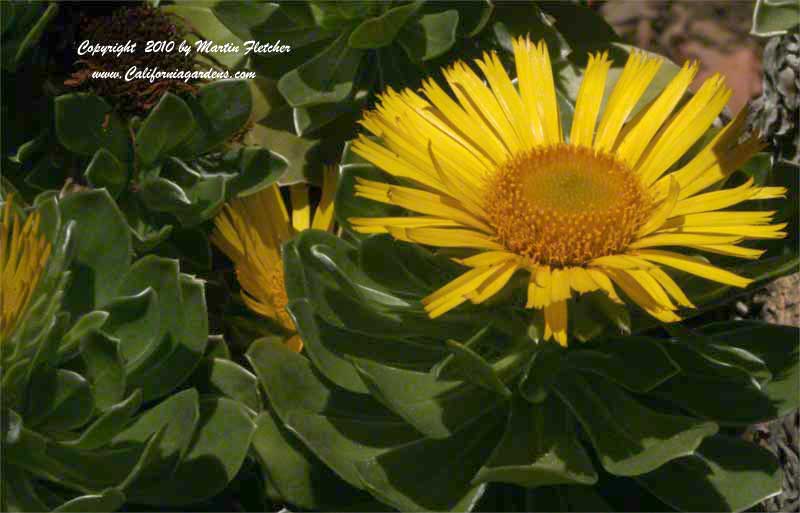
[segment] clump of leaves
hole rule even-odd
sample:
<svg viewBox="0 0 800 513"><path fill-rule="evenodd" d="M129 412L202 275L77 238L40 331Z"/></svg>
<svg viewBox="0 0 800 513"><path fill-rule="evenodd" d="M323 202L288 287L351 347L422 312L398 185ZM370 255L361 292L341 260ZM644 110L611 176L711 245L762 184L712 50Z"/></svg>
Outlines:
<svg viewBox="0 0 800 513"><path fill-rule="evenodd" d="M142 115L151 109L166 92L196 94L196 86L181 80L163 79L152 82L140 79L128 81L120 79L92 78L93 72L117 72L122 77L132 67L142 70L146 68L164 70L192 70L194 66L194 50L187 53L176 51L148 51L148 41L167 41L177 45L185 39L187 30L175 15L146 5L133 7L123 6L108 15L94 16L87 13L82 16L76 42L88 41L93 45L118 45L135 44L135 50L131 52L98 54L88 54L78 59L75 70L65 84L69 87L94 93L107 99L119 113L131 115Z"/></svg>
<svg viewBox="0 0 800 513"><path fill-rule="evenodd" d="M181 272L178 261L152 255L133 261L130 234L119 209L105 191L85 191L58 199L54 193L43 193L25 214L40 218L32 226L52 249L33 296L16 313L20 320L2 341L2 446L3 452L2 511L114 511L126 504L180 506L205 500L225 489L245 462L261 405L254 376L230 360L224 342L209 338L203 282ZM226 443L220 443L219 432L227 433Z"/></svg>

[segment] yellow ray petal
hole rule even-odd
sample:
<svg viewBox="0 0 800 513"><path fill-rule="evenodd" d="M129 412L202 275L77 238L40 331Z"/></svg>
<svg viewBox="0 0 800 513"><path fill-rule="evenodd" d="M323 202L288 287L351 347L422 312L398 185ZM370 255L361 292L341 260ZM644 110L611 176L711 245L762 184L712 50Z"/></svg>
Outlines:
<svg viewBox="0 0 800 513"><path fill-rule="evenodd" d="M699 260L695 258L677 253L659 250L640 250L635 252L636 255L647 260L665 265L714 281L738 287L745 287L753 281Z"/></svg>
<svg viewBox="0 0 800 513"><path fill-rule="evenodd" d="M708 129L726 104L731 94L731 89L724 85L724 80L721 75L716 75L704 82L698 91L665 127L654 144L650 146L637 170L644 184L649 185L653 183L693 145Z"/></svg>
<svg viewBox="0 0 800 513"><path fill-rule="evenodd" d="M693 304L677 284L662 268L654 267L647 271L664 289L679 305L689 308L694 308Z"/></svg>
<svg viewBox="0 0 800 513"><path fill-rule="evenodd" d="M290 186L290 191L292 207L292 224L295 231L298 232L309 229L310 225L310 215L309 194L308 185L304 183L299 184L294 184Z"/></svg>
<svg viewBox="0 0 800 513"><path fill-rule="evenodd" d="M786 232L782 230L787 226L786 223L772 225L734 225L712 226L703 226L683 228L679 231L666 231L662 233L696 235L714 234L712 235L725 234L735 235L743 239L777 239L786 237ZM720 242L724 244L727 242Z"/></svg>
<svg viewBox="0 0 800 513"><path fill-rule="evenodd" d="M591 55L578 93L570 136L570 144L588 147L592 146L595 127L600 108L608 72L611 64L606 51L601 54Z"/></svg>
<svg viewBox="0 0 800 513"><path fill-rule="evenodd" d="M565 269L569 276L570 284L570 288L581 294L591 292L600 288L598 284L592 278L588 271L581 267L573 267Z"/></svg>
<svg viewBox="0 0 800 513"><path fill-rule="evenodd" d="M641 308L651 315L664 322L675 322L680 320L673 310L658 303L643 286L640 282L626 271L610 269L605 271L611 279Z"/></svg>
<svg viewBox="0 0 800 513"><path fill-rule="evenodd" d="M586 271L592 279L606 294L611 300L621 305L623 302L616 292L616 291L612 282L608 275L601 269L593 269L591 268Z"/></svg>
<svg viewBox="0 0 800 513"><path fill-rule="evenodd" d="M551 271L549 266L538 266L531 274L531 278L529 283L528 296L526 308L542 308L550 304L550 293Z"/></svg>
<svg viewBox="0 0 800 513"><path fill-rule="evenodd" d="M635 51L630 55L622 72L612 92L600 121L594 143L595 150L604 151L610 151L614 146L622 126L661 66L662 60L657 58L649 57L642 53Z"/></svg>
<svg viewBox="0 0 800 513"><path fill-rule="evenodd" d="M543 124L541 111L536 90L536 77L533 64L534 56L534 46L530 39L521 37L512 40L518 85L526 119L530 124L529 128L535 144L545 144L550 141L545 137L545 128Z"/></svg>
<svg viewBox="0 0 800 513"><path fill-rule="evenodd" d="M497 250L503 250L505 248L486 235L476 231L458 229L420 228L387 227L390 234L396 238L407 241L428 245L442 247L456 247Z"/></svg>
<svg viewBox="0 0 800 513"><path fill-rule="evenodd" d="M567 346L567 322L568 324L567 302L563 300L554 302L544 308L545 331L544 336L545 341L553 338L558 343L563 346Z"/></svg>
<svg viewBox="0 0 800 513"><path fill-rule="evenodd" d="M637 234L639 238L647 235L660 228L671 215L677 203L680 190L677 180L672 179L669 183L669 190L665 199L658 205L648 221L642 226Z"/></svg>
<svg viewBox="0 0 800 513"><path fill-rule="evenodd" d="M431 318L435 318L454 308L467 300L469 296L489 278L494 274L499 266L491 266L489 267L472 269L449 283L432 294L422 299L423 305Z"/></svg>
<svg viewBox="0 0 800 513"><path fill-rule="evenodd" d="M687 247L712 253L754 260L759 258L767 251L753 248L747 248L739 246L726 244L721 244L719 245L689 245Z"/></svg>
<svg viewBox="0 0 800 513"><path fill-rule="evenodd" d="M629 247L635 249L665 246L683 246L693 244L703 244L707 245L720 244L734 244L742 241L744 237L736 235L729 236L725 235L712 235L706 234L682 233L659 233L642 238L630 244Z"/></svg>
<svg viewBox="0 0 800 513"><path fill-rule="evenodd" d="M357 178L355 189L357 195L376 201L399 206L412 211L436 217L451 219L465 225L473 227L488 233L493 231L486 223L469 214L460 202L452 197L407 187L397 186L379 182Z"/></svg>
<svg viewBox="0 0 800 513"><path fill-rule="evenodd" d="M533 147L535 143L530 128L530 122L527 118L521 99L505 70L497 54L494 52L484 55L483 59L476 62L486 77L509 125L513 130L516 139L521 150L529 149Z"/></svg>
<svg viewBox="0 0 800 513"><path fill-rule="evenodd" d="M471 301L476 304L480 304L494 295L502 289L508 282L514 273L519 267L516 261L510 261L497 266L495 272L487 278L483 284L476 289L473 293L468 296Z"/></svg>
<svg viewBox="0 0 800 513"><path fill-rule="evenodd" d="M710 226L749 225L767 224L772 221L776 211L747 212L739 211L724 211L720 212L708 212L675 216L670 219L661 227L666 229L673 228Z"/></svg>
<svg viewBox="0 0 800 513"><path fill-rule="evenodd" d="M464 227L463 225L453 220L433 217L377 217L373 218L349 218L348 221L353 225L353 229L360 233L389 233L388 227L416 228L423 227Z"/></svg>
<svg viewBox="0 0 800 513"><path fill-rule="evenodd" d="M570 277L566 269L553 269L551 273L551 288L550 295L551 302L557 302L566 300L571 297L570 286Z"/></svg>
<svg viewBox="0 0 800 513"><path fill-rule="evenodd" d="M630 167L634 167L646 148L651 144L654 137L680 100L693 80L698 70L698 65L696 61L686 63L657 98L637 121L635 125L626 134L616 151L617 156Z"/></svg>
<svg viewBox="0 0 800 513"><path fill-rule="evenodd" d="M495 265L507 262L511 260L519 262L520 258L518 255L505 251L485 251L464 259L457 259L458 262L469 267L482 267Z"/></svg>
<svg viewBox="0 0 800 513"><path fill-rule="evenodd" d="M292 351L299 353L303 350L303 342L301 338L297 333L285 341L286 346Z"/></svg>
<svg viewBox="0 0 800 513"><path fill-rule="evenodd" d="M338 176L338 171L336 166L325 166L323 173L323 181L322 194L313 219L312 228L327 231L332 231L334 224L334 200Z"/></svg>

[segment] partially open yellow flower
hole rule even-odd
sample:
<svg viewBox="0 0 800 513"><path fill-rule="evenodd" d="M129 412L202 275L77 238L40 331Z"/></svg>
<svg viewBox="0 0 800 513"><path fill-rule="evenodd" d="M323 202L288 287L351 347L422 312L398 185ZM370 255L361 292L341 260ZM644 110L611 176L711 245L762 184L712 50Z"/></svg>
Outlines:
<svg viewBox="0 0 800 513"><path fill-rule="evenodd" d="M51 250L51 245L39 232L40 215L37 211L26 217L24 224L13 209L13 198L6 199L0 232L0 343L12 335L28 304L45 269Z"/></svg>
<svg viewBox="0 0 800 513"><path fill-rule="evenodd" d="M216 228L210 240L234 262L237 277L242 288L241 296L246 305L254 312L276 322L291 335L287 340L287 345L292 349L299 352L303 344L286 309L288 301L285 290L281 246L301 231L311 228L329 231L333 228L334 198L336 179L336 167L327 167L324 172L322 195L312 221L308 184L290 185L291 211L291 222L278 186L274 184L252 195L232 200L214 220Z"/></svg>
<svg viewBox="0 0 800 513"><path fill-rule="evenodd" d="M755 187L751 181L732 189L702 192L729 176L763 146L755 136L738 143L745 124L744 111L720 131L692 160L676 169L675 163L700 139L727 103L730 93L719 74L707 80L680 109L675 110L698 70L695 63L685 65L655 100L630 119L633 110L661 66L661 60L635 51L629 58L601 114L603 93L610 65L606 54L591 55L576 103L569 139L564 139L547 47L521 38L513 42L518 82L515 87L494 53L476 62L487 83L462 62L444 71L453 97L430 79L423 84L422 96L410 90L383 93L375 110L367 113L361 123L376 139L361 135L352 147L356 153L390 174L413 183L409 187L361 179L356 184L357 195L410 210L414 216L350 219L356 230L365 233L388 233L401 240L442 247L473 248L477 253L459 261L472 269L422 300L430 317L437 317L468 300L479 304L497 293L520 268L530 272L527 307L544 309L545 338L567 344L567 301L573 296L599 290L621 303L615 285L647 312L665 322L678 321L677 308L694 306L663 266L742 288L751 281L682 252L659 249L670 246L753 259L764 252L738 245L746 239L783 237L785 224L770 225L774 212L719 211L746 200L773 198L786 194L782 187Z"/></svg>

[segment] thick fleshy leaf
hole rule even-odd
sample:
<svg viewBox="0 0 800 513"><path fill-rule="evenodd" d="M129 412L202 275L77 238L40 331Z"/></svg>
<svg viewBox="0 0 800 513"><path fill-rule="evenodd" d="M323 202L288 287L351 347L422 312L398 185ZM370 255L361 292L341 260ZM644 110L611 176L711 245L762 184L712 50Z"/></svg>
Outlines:
<svg viewBox="0 0 800 513"><path fill-rule="evenodd" d="M685 417L658 413L646 407L612 383L601 377L587 373L583 374L573 371L561 372L552 389L567 405L586 430L604 467L613 475L632 476L652 471L670 460L692 453L705 437L715 434L718 429L716 424Z"/></svg>
<svg viewBox="0 0 800 513"><path fill-rule="evenodd" d="M703 344L690 340L687 342L665 343L664 347L682 370L678 374L652 391L654 395L679 406L695 415L725 424L746 425L774 418L779 414L778 410L770 399L747 372L741 369L708 357L702 352Z"/></svg>
<svg viewBox="0 0 800 513"><path fill-rule="evenodd" d="M330 44L327 48L312 59L287 73L278 82L278 88L283 96L292 107L308 107L321 104L342 101L350 95L353 88L355 76L364 51L349 47L347 43L348 33L345 32Z"/></svg>
<svg viewBox="0 0 800 513"><path fill-rule="evenodd" d="M474 478L474 483L497 482L506 482L530 488L557 484L574 483L588 485L597 483L597 476L589 456L579 442L574 426L575 420L560 400L551 396L542 403L534 405L518 396L513 402L507 426L501 440L487 461Z"/></svg>
<svg viewBox="0 0 800 513"><path fill-rule="evenodd" d="M152 288L147 288L141 292L128 296L121 296L106 305L105 309L109 312L109 317L103 328L103 332L120 341L119 354L125 363L126 375L130 375L134 370L141 366L141 362L157 348L161 312L158 301L158 293Z"/></svg>
<svg viewBox="0 0 800 513"><path fill-rule="evenodd" d="M144 120L136 135L136 150L141 165L147 167L168 154L197 129L195 120L191 110L182 99L170 93L165 93L158 103Z"/></svg>
<svg viewBox="0 0 800 513"><path fill-rule="evenodd" d="M64 307L76 316L104 305L116 297L117 287L130 264L132 250L128 228L122 213L106 191L99 190L78 193L68 196L61 201L60 205L63 222L76 221L72 235L74 246L74 257L72 265L72 279L64 300Z"/></svg>
<svg viewBox="0 0 800 513"><path fill-rule="evenodd" d="M434 438L446 438L452 436L460 428L472 420L497 407L502 403L502 399L492 391L463 381L439 381L432 373L411 371L383 365L366 360L358 359L353 362L375 397L425 435Z"/></svg>
<svg viewBox="0 0 800 513"><path fill-rule="evenodd" d="M776 416L782 416L799 407L800 397L797 393L797 384L800 379L800 365L797 360L800 347L798 340L798 329L794 327L747 321L736 321L710 324L700 329L715 342L724 346L738 347L760 358L767 366L773 378L762 387L762 391L770 400L776 411Z"/></svg>
<svg viewBox="0 0 800 513"><path fill-rule="evenodd" d="M769 451L740 439L717 434L705 440L695 453L673 461L652 472L638 477L638 481L664 502L681 511L742 511L781 491L781 472L778 463Z"/></svg>
<svg viewBox="0 0 800 513"><path fill-rule="evenodd" d="M363 49L378 48L391 44L403 26L422 6L422 2L418 1L388 9L377 18L369 18L356 27L350 35L348 41L349 46Z"/></svg>
<svg viewBox="0 0 800 513"><path fill-rule="evenodd" d="M90 184L96 188L106 188L111 196L115 198L122 192L128 183L129 173L127 165L122 162L109 151L104 148L100 148L94 155L87 168L84 174Z"/></svg>
<svg viewBox="0 0 800 513"><path fill-rule="evenodd" d="M118 343L102 333L93 333L83 342L81 350L81 356L86 366L86 375L91 385L95 405L99 411L106 411L121 400L124 396L126 388L126 380L124 364L118 353Z"/></svg>
<svg viewBox="0 0 800 513"><path fill-rule="evenodd" d="M208 83L202 86L195 97L186 101L195 122L187 139L183 140L175 153L183 157L195 156L209 151L230 138L235 132L243 127L249 119L252 108L252 98L249 85L245 80L221 80Z"/></svg>
<svg viewBox="0 0 800 513"><path fill-rule="evenodd" d="M199 418L196 431L193 435L185 454L172 475L168 479L161 478L149 486L144 486L131 493L131 499L144 504L178 506L198 503L221 492L234 477L240 468L248 451L255 426L246 408L238 402L225 398L208 397L200 400L199 407Z"/></svg>
<svg viewBox="0 0 800 513"><path fill-rule="evenodd" d="M240 402L254 412L261 411L261 401L258 390L258 381L255 375L236 363L228 359L212 358L205 358L198 367L192 377L192 382L196 384L198 390L204 393L213 393L217 395L223 395Z"/></svg>
<svg viewBox="0 0 800 513"><path fill-rule="evenodd" d="M61 505L53 510L55 512L97 512L99 513L117 511L124 503L126 498L124 493L115 488L109 488L97 494L88 494L77 497Z"/></svg>
<svg viewBox="0 0 800 513"><path fill-rule="evenodd" d="M83 376L72 371L62 369L58 369L46 378L34 381L32 385L32 392L31 403L39 405L25 421L32 426L40 426L45 430L59 432L79 427L89 420L94 410L94 403L89 383Z"/></svg>
<svg viewBox="0 0 800 513"><path fill-rule="evenodd" d="M188 389L172 396L140 416L123 431L114 437L112 441L113 446L123 447L133 444L142 448L151 436L163 428L165 431L159 443L159 452L156 458L139 474L135 484L129 484L126 493L132 498L136 498L138 490L145 490L164 479L163 475L169 475L184 456L193 438L195 428L198 424L200 415L198 395L196 390Z"/></svg>
<svg viewBox="0 0 800 513"><path fill-rule="evenodd" d="M404 511L471 511L483 493L485 484L471 485L472 478L486 460L497 443L502 431L502 415L494 411L476 419L449 438L439 440L427 438L395 449L370 460L357 463L356 467L366 488L382 501ZM423 473L410 472L409 469L419 469Z"/></svg>
<svg viewBox="0 0 800 513"><path fill-rule="evenodd" d="M481 356L466 345L449 339L446 344L452 355L454 364L460 367L462 375L473 383L493 391L506 399L511 397L511 392L491 365Z"/></svg>
<svg viewBox="0 0 800 513"><path fill-rule="evenodd" d="M579 351L570 352L566 358L566 364L577 369L598 374L634 392L648 392L677 373L680 369L670 358L668 353L654 340L644 337L621 337L583 345Z"/></svg>
<svg viewBox="0 0 800 513"><path fill-rule="evenodd" d="M199 280L179 273L177 261L149 255L136 262L125 277L119 293L123 295L134 295L150 287L158 291L158 306L161 311L159 329L156 339L157 346L150 346L135 367L136 371L128 374L129 386L142 388L145 400L165 395L177 387L192 373L202 357L208 338L208 325L203 284Z"/></svg>
<svg viewBox="0 0 800 513"><path fill-rule="evenodd" d="M343 479L355 487L363 487L354 466L355 462L362 461L419 438L419 433L401 419L381 406L368 395L354 393L332 387L315 374L307 359L291 351L279 342L262 339L252 343L247 355L257 374L278 416L313 452Z"/></svg>
<svg viewBox="0 0 800 513"><path fill-rule="evenodd" d="M100 310L96 310L85 314L78 319L64 336L58 352L62 355L67 355L80 346L80 344L94 334L105 322L109 316L108 312Z"/></svg>
<svg viewBox="0 0 800 513"><path fill-rule="evenodd" d="M252 446L271 483L277 488L282 498L289 503L302 508L326 511L382 511L384 508L376 502L366 492L350 487L296 438L271 411L265 411L256 418L257 429L253 437Z"/></svg>
<svg viewBox="0 0 800 513"><path fill-rule="evenodd" d="M405 51L412 62L423 62L440 56L452 48L456 41L456 34L459 22L459 14L457 9L450 9L441 12L425 14L412 22L404 25L397 38L398 43Z"/></svg>
<svg viewBox="0 0 800 513"><path fill-rule="evenodd" d="M553 342L538 345L518 385L521 395L530 402L534 404L542 403L548 396L557 379L559 373L564 363L565 352L562 347Z"/></svg>
<svg viewBox="0 0 800 513"><path fill-rule="evenodd" d="M131 147L128 133L119 117L114 113L110 105L100 97L91 94L79 93L59 96L55 100L55 129L60 143L69 150L80 155L91 156L98 150L102 148L106 149L122 162L131 161Z"/></svg>
<svg viewBox="0 0 800 513"><path fill-rule="evenodd" d="M136 390L126 399L112 406L82 432L79 438L68 442L62 442L63 445L85 450L90 450L98 448L108 443L125 428L134 414L138 411L142 401L140 390Z"/></svg>
<svg viewBox="0 0 800 513"><path fill-rule="evenodd" d="M751 34L763 37L770 37L783 34L800 23L800 6L796 1L792 0L781 2L766 0L757 0L753 14L753 20Z"/></svg>
<svg viewBox="0 0 800 513"><path fill-rule="evenodd" d="M368 389L349 358L354 357L375 360L405 368L426 369L446 355L443 348L431 343L417 342L400 338L382 338L369 336L332 325L315 312L308 299L299 299L291 302L289 309L305 345L306 352L319 371L337 385L356 393L367 393Z"/></svg>

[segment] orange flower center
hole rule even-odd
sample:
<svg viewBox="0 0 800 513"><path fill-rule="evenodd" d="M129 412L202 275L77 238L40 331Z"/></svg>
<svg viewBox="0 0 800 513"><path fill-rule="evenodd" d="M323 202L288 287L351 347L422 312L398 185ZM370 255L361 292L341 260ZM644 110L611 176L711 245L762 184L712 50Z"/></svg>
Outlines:
<svg viewBox="0 0 800 513"><path fill-rule="evenodd" d="M485 208L500 240L508 250L527 257L533 263L557 267L582 265L595 258L621 252L634 240L637 232L652 211L652 201L631 169L608 154L597 153L589 148L558 144L520 154L506 162L488 182Z"/></svg>

